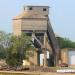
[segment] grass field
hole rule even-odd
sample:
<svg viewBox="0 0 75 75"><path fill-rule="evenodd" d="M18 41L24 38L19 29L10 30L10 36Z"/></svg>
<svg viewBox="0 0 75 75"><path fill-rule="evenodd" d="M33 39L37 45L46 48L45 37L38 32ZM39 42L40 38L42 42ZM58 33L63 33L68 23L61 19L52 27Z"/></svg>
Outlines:
<svg viewBox="0 0 75 75"><path fill-rule="evenodd" d="M38 75L36 74L24 74L22 73L23 74L16 73L18 74L10 73L0 73L0 75ZM75 74L63 74L51 73L46 74L48 73L44 74L37 74L40 75L75 75Z"/></svg>
<svg viewBox="0 0 75 75"><path fill-rule="evenodd" d="M39 72L41 73L37 72L17 72L15 73L14 71L10 72L6 71L4 72L0 72L0 75L75 75L75 74L65 73L67 74L62 73L64 74L59 73L55 73L47 72Z"/></svg>

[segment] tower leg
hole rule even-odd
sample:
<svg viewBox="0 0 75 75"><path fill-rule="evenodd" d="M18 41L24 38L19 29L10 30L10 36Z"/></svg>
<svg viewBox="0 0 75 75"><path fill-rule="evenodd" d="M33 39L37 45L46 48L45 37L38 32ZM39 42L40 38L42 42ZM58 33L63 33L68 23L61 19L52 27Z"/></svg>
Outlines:
<svg viewBox="0 0 75 75"><path fill-rule="evenodd" d="M35 49L34 54L34 65L38 65L38 49Z"/></svg>
<svg viewBox="0 0 75 75"><path fill-rule="evenodd" d="M47 66L47 36L45 31L44 36L44 46L43 50L44 54L44 67Z"/></svg>
<svg viewBox="0 0 75 75"><path fill-rule="evenodd" d="M57 53L58 54L54 53L54 66L58 66L59 62L59 54Z"/></svg>

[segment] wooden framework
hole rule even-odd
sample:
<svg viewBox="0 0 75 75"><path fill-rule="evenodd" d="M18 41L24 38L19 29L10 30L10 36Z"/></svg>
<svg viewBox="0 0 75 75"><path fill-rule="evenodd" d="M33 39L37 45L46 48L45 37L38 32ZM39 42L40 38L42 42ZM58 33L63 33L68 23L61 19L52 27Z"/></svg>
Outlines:
<svg viewBox="0 0 75 75"><path fill-rule="evenodd" d="M40 53L43 53L44 55L44 64L42 65L46 66L48 65L47 62L47 49L50 53L50 57L52 54L53 60L53 62L54 66L58 65L59 48L55 35L51 26L51 24L48 16L49 14L49 8L48 6L26 6L26 9L24 6L24 11L18 16L16 16L13 20L13 27L14 35L21 35L22 32L29 33L32 37L33 41L32 39L34 45L38 50L35 58L37 65L40 65L39 61L40 59L39 60ZM29 10L30 7L32 7L33 10ZM48 11L43 11L43 9L45 9Z"/></svg>

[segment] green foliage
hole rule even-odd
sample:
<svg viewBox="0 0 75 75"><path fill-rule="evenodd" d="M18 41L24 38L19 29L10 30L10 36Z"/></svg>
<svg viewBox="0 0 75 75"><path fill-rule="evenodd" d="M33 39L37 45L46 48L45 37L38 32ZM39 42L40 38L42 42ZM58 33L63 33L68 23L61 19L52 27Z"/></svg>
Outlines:
<svg viewBox="0 0 75 75"><path fill-rule="evenodd" d="M32 50L33 50L32 46L30 45L32 45L31 41L31 37L26 35L26 34L23 33L21 36L14 36L11 34L6 34L5 32L1 31L0 32L0 59L6 59L7 64L11 66L17 66L22 64L22 60L24 59L28 59L30 55L31 57L33 54Z"/></svg>
<svg viewBox="0 0 75 75"><path fill-rule="evenodd" d="M4 31L0 31L0 59L5 59L6 57L6 49L5 46L6 48L5 43L6 33Z"/></svg>
<svg viewBox="0 0 75 75"><path fill-rule="evenodd" d="M25 35L25 34L20 35L22 36L19 36L15 37L17 36L12 36L10 41L10 45L7 51L7 56L6 61L8 65L13 66L17 66L22 65L22 63L23 59L27 59L29 56L29 55L33 54L31 53L32 51L31 52L32 48L31 43L32 45L31 40L31 38L30 37Z"/></svg>
<svg viewBox="0 0 75 75"><path fill-rule="evenodd" d="M61 47L59 48L75 48L75 42L73 42L70 40L66 38L57 38L59 46Z"/></svg>
<svg viewBox="0 0 75 75"><path fill-rule="evenodd" d="M6 57L6 51L2 45L0 45L0 59L5 59Z"/></svg>

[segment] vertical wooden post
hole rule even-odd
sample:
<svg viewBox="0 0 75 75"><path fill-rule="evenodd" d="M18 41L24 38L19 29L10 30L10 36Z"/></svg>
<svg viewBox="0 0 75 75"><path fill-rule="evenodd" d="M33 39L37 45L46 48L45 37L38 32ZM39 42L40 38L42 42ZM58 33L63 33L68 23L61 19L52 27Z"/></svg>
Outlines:
<svg viewBox="0 0 75 75"><path fill-rule="evenodd" d="M59 62L59 54L58 49L56 53L54 53L54 63L55 65L53 66L58 66Z"/></svg>
<svg viewBox="0 0 75 75"><path fill-rule="evenodd" d="M34 55L34 65L38 65L38 52L37 54L38 49L35 48Z"/></svg>
<svg viewBox="0 0 75 75"><path fill-rule="evenodd" d="M44 67L47 66L47 35L45 31L44 36L44 46L43 50L44 54Z"/></svg>
<svg viewBox="0 0 75 75"><path fill-rule="evenodd" d="M34 43L35 32L33 32L32 35L32 42Z"/></svg>

